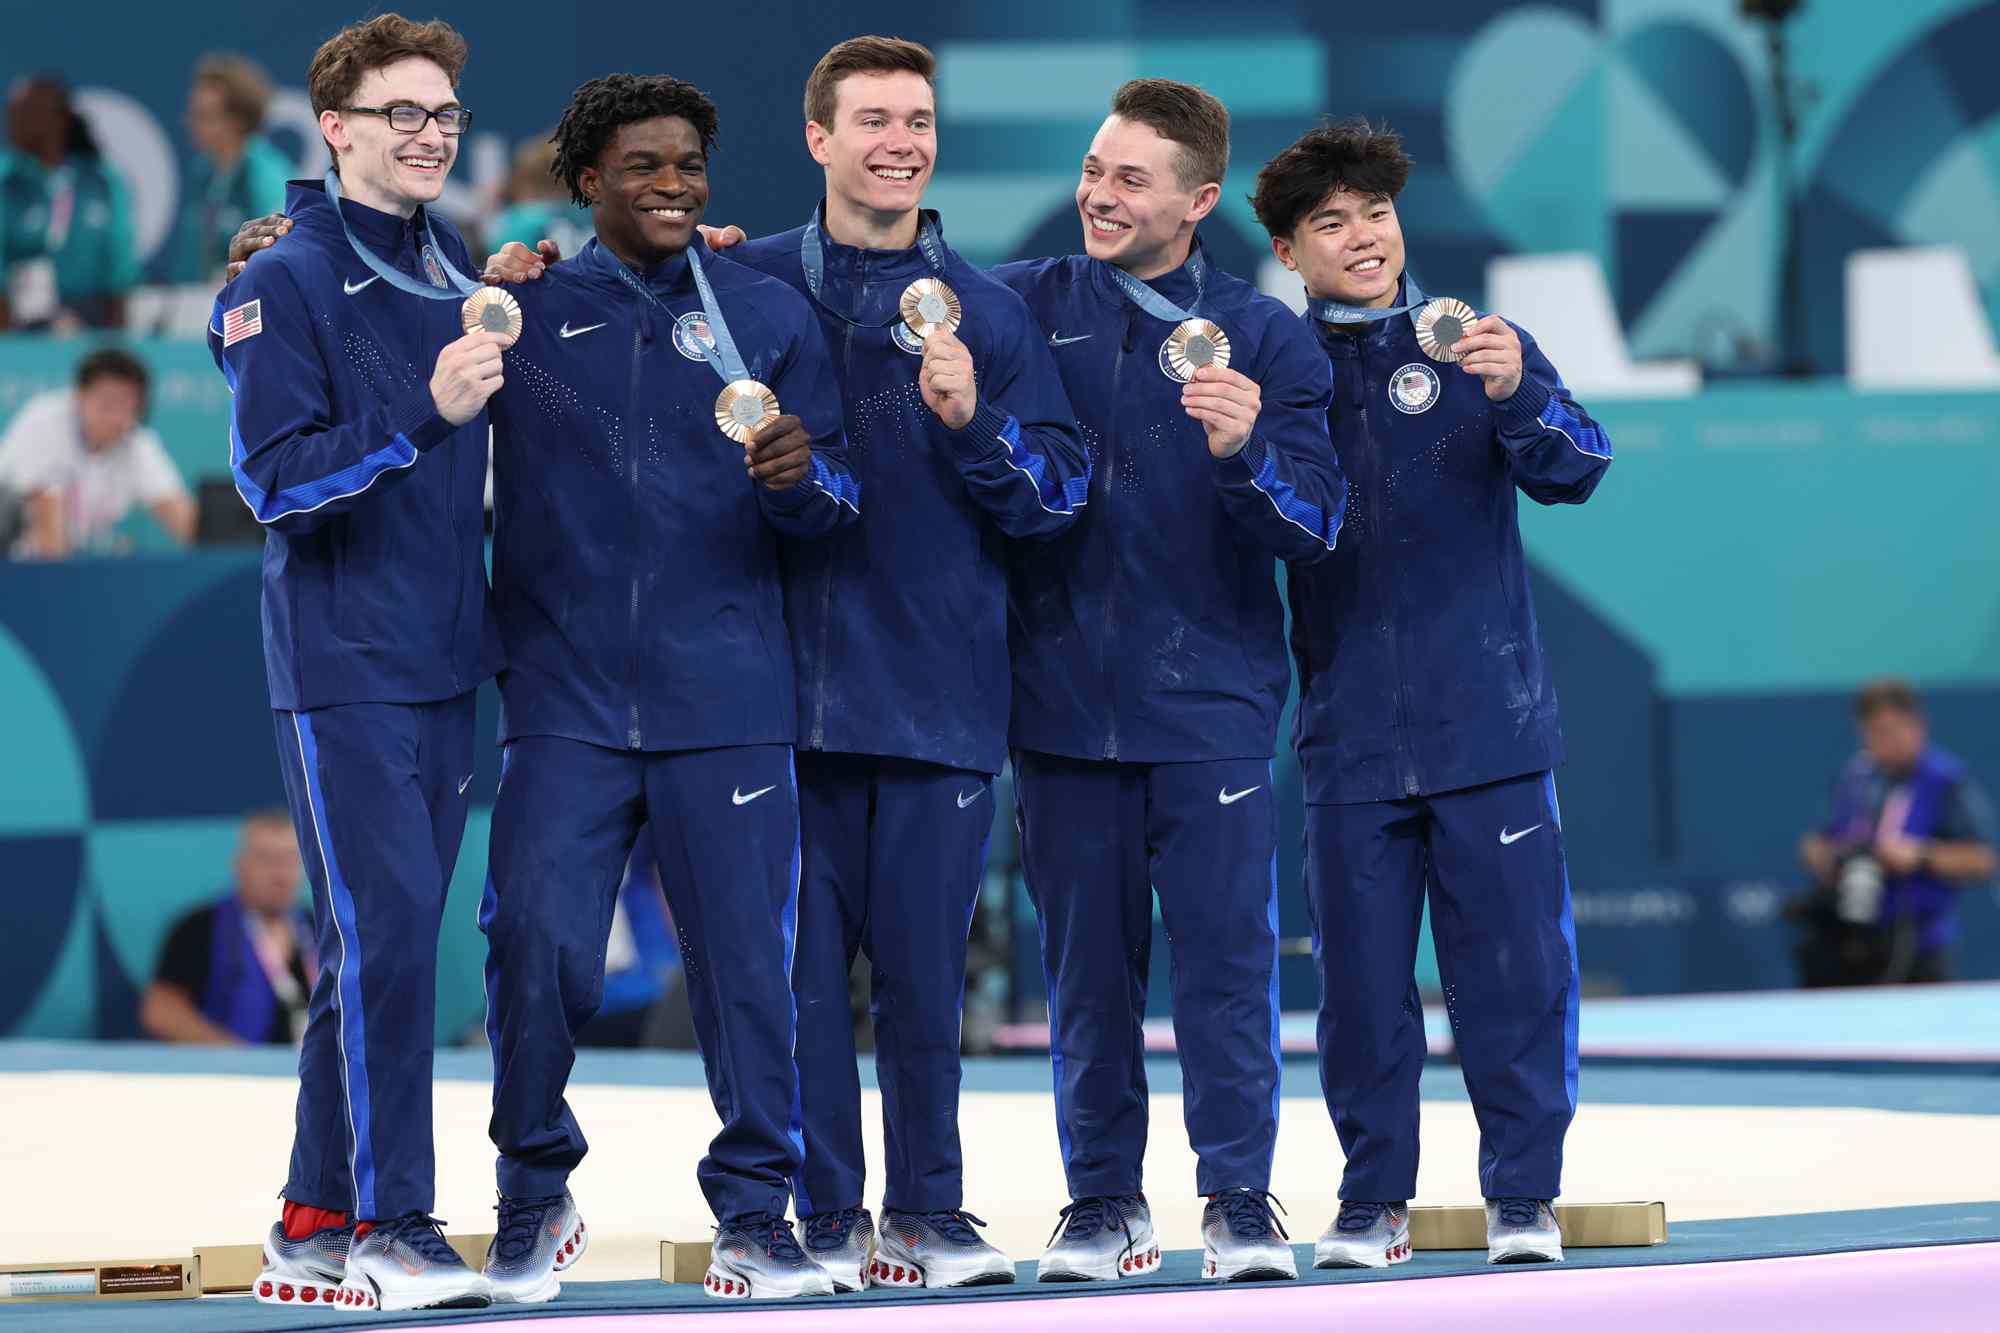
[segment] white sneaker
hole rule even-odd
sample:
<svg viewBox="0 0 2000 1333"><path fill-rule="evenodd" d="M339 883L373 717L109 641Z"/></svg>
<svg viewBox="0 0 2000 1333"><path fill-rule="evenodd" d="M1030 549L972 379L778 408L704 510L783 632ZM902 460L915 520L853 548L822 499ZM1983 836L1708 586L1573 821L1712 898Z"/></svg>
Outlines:
<svg viewBox="0 0 2000 1333"><path fill-rule="evenodd" d="M1412 1255L1407 1202L1377 1202L1343 1201L1337 1218L1318 1239L1315 1249L1315 1267L1322 1269L1350 1267L1381 1268L1408 1261Z"/></svg>
<svg viewBox="0 0 2000 1333"><path fill-rule="evenodd" d="M1513 1198L1487 1200L1485 1206L1489 1263L1563 1262L1563 1255L1559 1227L1550 1201Z"/></svg>

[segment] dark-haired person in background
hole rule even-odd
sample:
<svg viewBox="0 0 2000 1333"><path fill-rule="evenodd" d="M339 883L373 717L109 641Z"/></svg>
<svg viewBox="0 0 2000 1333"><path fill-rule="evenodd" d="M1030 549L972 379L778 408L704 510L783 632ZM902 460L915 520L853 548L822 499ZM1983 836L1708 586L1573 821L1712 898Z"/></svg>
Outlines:
<svg viewBox="0 0 2000 1333"><path fill-rule="evenodd" d="M1903 680L1884 678L1867 683L1856 698L1855 714L1862 747L1838 775L1827 821L1801 838L1800 855L1819 890L1799 911L1809 929L1799 951L1802 981L1806 986L1949 981L1959 891L1991 880L1995 872L1995 822L1990 800L1959 759L1930 741L1928 724L1915 690Z"/></svg>
<svg viewBox="0 0 2000 1333"><path fill-rule="evenodd" d="M162 1041L211 1044L297 1043L305 1031L312 978L317 973L317 950L310 916L302 902L303 869L289 814L281 809L256 813L246 819L232 867L234 884L230 893L185 915L175 924L162 951L155 976L141 998L139 1022L148 1034Z"/></svg>
<svg viewBox="0 0 2000 1333"><path fill-rule="evenodd" d="M184 545L193 538L196 509L179 473L156 433L144 425L150 378L143 361L119 347L102 347L86 355L78 365L75 388L46 391L25 403L0 438L0 507L19 514L12 554L23 558L49 560L110 551L116 527L136 504L145 506L172 540Z"/></svg>
<svg viewBox="0 0 2000 1333"><path fill-rule="evenodd" d="M503 778L492 821L489 887L479 915L490 944L486 970L501 1213L485 1269L496 1301L548 1301L587 1240L566 1182L588 1148L565 1094L578 1032L600 1005L615 896L641 826L648 828L676 927L692 1014L720 1127L696 1173L718 1224L705 1290L720 1297L832 1294L830 1276L802 1251L786 1215L802 1157L791 982L800 872L794 673L781 584L780 538L817 539L859 518L860 489L845 468L840 395L817 321L805 299L783 283L691 244L709 199L708 160L719 132L715 105L693 85L662 75L613 74L581 85L556 129L554 170L579 205L589 205L596 238L534 282L515 286L524 324L495 402L495 604L509 665L501 677ZM718 426L718 393L745 376L771 389L781 412L737 444Z"/></svg>
<svg viewBox="0 0 2000 1333"><path fill-rule="evenodd" d="M1275 560L1327 558L1339 534L1346 491L1326 430L1331 377L1311 334L1282 305L1214 266L1195 235L1219 199L1228 161L1229 113L1217 99L1188 84L1145 78L1122 86L1083 157L1075 197L1085 254L1000 266L994 274L1022 295L1045 332L1091 452L1095 479L1088 508L1062 537L1016 550L1010 605L1014 666L1012 741L1023 867L1041 924L1061 1146L1071 1201L1037 1271L1040 1281L1116 1279L1154 1271L1160 1257L1140 1179L1148 1126L1143 1031L1155 894L1170 943L1173 1016L1203 1215L1204 1277L1214 1280L1295 1277L1295 1262L1268 1195L1278 1116L1276 802L1270 766L1289 678ZM1232 354L1226 365L1176 362L1176 329L1191 315L1219 325Z"/></svg>
<svg viewBox="0 0 2000 1333"><path fill-rule="evenodd" d="M1411 168L1397 135L1353 120L1311 131L1263 167L1253 203L1279 260L1304 278L1311 325L1336 380L1328 424L1351 489L1346 538L1333 557L1291 569L1292 640L1302 689L1295 738L1306 787L1306 887L1322 994L1318 1033L1322 1087L1347 1158L1338 1217L1317 1243L1317 1266L1382 1266L1409 1258L1407 1204L1417 1180L1419 1079L1427 1048L1414 974L1419 925L1428 888L1439 965L1481 1139L1480 1173L1491 1262L1561 1259L1552 1201L1559 1191L1563 1141L1576 1107L1578 968L1553 768L1563 756L1556 700L1539 640L1517 522L1516 490L1543 504L1584 502L1610 465L1610 440L1576 403L1529 336L1497 315L1455 320L1442 340L1420 341L1426 300L1407 271L1396 202Z"/></svg>
<svg viewBox="0 0 2000 1333"><path fill-rule="evenodd" d="M124 325L126 294L139 278L128 186L104 156L62 81L51 74L22 78L10 90L7 103L8 146L0 155L0 328L45 328L68 334L82 328L118 328Z"/></svg>

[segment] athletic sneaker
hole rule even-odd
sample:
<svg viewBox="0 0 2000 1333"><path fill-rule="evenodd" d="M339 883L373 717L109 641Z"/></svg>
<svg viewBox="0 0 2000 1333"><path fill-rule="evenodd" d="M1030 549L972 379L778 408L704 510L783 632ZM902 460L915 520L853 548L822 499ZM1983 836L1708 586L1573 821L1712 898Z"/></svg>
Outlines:
<svg viewBox="0 0 2000 1333"><path fill-rule="evenodd" d="M263 1265L252 1291L258 1301L276 1304L336 1304L336 1293L343 1278L354 1228L352 1224L322 1228L296 1241L287 1237L282 1221L274 1224L263 1245Z"/></svg>
<svg viewBox="0 0 2000 1333"><path fill-rule="evenodd" d="M863 1285L862 1268L870 1260L875 1232L872 1217L864 1206L811 1214L802 1220L805 1250L831 1277L836 1292L859 1291Z"/></svg>
<svg viewBox="0 0 2000 1333"><path fill-rule="evenodd" d="M787 1298L802 1295L833 1295L833 1281L826 1269L805 1254L797 1242L790 1220L767 1213L752 1213L726 1219L717 1229L704 1285L708 1295L721 1298Z"/></svg>
<svg viewBox="0 0 2000 1333"><path fill-rule="evenodd" d="M1013 1283L1016 1275L1010 1258L983 1240L973 1228L985 1225L983 1220L961 1210L915 1213L885 1210L874 1258L867 1270L868 1285L882 1287L955 1287Z"/></svg>
<svg viewBox="0 0 2000 1333"><path fill-rule="evenodd" d="M1321 1269L1351 1267L1379 1268L1408 1261L1411 1256L1408 1203L1343 1201L1337 1218L1317 1240L1314 1266Z"/></svg>
<svg viewBox="0 0 2000 1333"><path fill-rule="evenodd" d="M376 1222L350 1246L344 1280L335 1295L335 1307L392 1311L426 1308L482 1308L492 1302L487 1278L470 1268L445 1240L440 1220L418 1210L393 1219Z"/></svg>
<svg viewBox="0 0 2000 1333"><path fill-rule="evenodd" d="M1550 1201L1518 1198L1487 1199L1485 1206L1489 1263L1563 1262L1560 1230Z"/></svg>
<svg viewBox="0 0 2000 1333"><path fill-rule="evenodd" d="M1221 1281L1247 1281L1297 1278L1296 1263L1286 1232L1273 1209L1278 1203L1267 1191L1238 1187L1210 1196L1203 1214L1203 1278Z"/></svg>
<svg viewBox="0 0 2000 1333"><path fill-rule="evenodd" d="M487 1252L484 1269L494 1303L538 1303L552 1300L560 1291L559 1273L572 1266L587 1249L587 1232L571 1195L567 1191L559 1195L500 1199L496 1232Z"/></svg>
<svg viewBox="0 0 2000 1333"><path fill-rule="evenodd" d="M1062 1209L1056 1230L1037 1266L1038 1282L1105 1280L1142 1276L1156 1271L1162 1261L1144 1195L1123 1196L1087 1196Z"/></svg>

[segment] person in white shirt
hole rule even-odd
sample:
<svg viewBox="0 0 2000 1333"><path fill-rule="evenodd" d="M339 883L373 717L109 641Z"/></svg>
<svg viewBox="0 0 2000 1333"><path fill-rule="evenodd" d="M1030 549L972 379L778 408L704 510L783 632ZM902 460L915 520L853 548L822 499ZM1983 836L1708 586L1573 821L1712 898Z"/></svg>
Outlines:
<svg viewBox="0 0 2000 1333"><path fill-rule="evenodd" d="M117 347L103 347L87 355L79 365L75 389L50 390L27 401L0 439L0 490L25 508L23 531L14 543L13 554L28 559L55 559L112 551L115 528L135 505L145 505L173 540L186 545L194 536L196 506L156 433L142 424L147 403L148 373L140 359Z"/></svg>

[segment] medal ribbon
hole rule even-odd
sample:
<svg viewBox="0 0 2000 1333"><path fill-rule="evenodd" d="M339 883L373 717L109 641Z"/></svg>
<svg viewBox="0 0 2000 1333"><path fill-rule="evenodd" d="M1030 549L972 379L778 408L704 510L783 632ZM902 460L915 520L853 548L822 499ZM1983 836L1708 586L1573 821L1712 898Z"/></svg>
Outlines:
<svg viewBox="0 0 2000 1333"><path fill-rule="evenodd" d="M900 313L892 313L889 319L863 322L829 306L821 298L824 270L824 255L819 233L823 224L823 203L816 206L813 216L801 239L801 263L809 290L814 301L833 315L856 327L880 327L900 322ZM932 213L922 210L916 244L933 275L941 278L945 270L945 250Z"/></svg>
<svg viewBox="0 0 2000 1333"><path fill-rule="evenodd" d="M1406 298L1405 304L1383 308L1369 308L1355 307L1325 299L1309 298L1307 304L1308 313L1313 319L1330 324L1357 324L1373 322L1406 313L1410 314L1414 326L1416 315L1429 300L1413 277L1406 272L1404 279Z"/></svg>
<svg viewBox="0 0 2000 1333"><path fill-rule="evenodd" d="M1098 261L1109 278L1132 303L1151 316L1176 325L1196 316L1205 289L1206 265L1202 250L1198 247L1191 251L1186 266L1195 285L1196 293L1194 301L1187 310L1168 299L1148 284L1114 265Z"/></svg>
<svg viewBox="0 0 2000 1333"><path fill-rule="evenodd" d="M480 290L481 286L457 271L438 244L426 213L423 219L424 240L455 290L447 291L426 283L421 283L386 264L356 237L340 207L341 195L337 173L330 167L324 175L324 185L351 248L376 275L397 289L426 300L456 300Z"/></svg>
<svg viewBox="0 0 2000 1333"><path fill-rule="evenodd" d="M705 358L726 385L739 380L751 378L737 348L705 272L698 252L704 244L697 236L685 252L715 348L714 358ZM670 319L675 318L653 291L594 237L588 244L609 260L617 277Z"/></svg>

